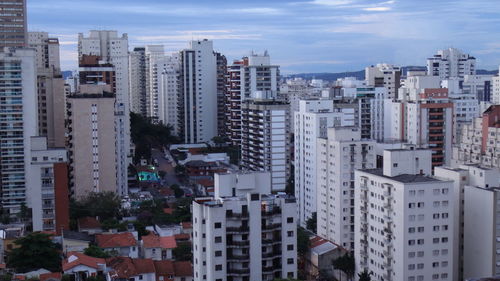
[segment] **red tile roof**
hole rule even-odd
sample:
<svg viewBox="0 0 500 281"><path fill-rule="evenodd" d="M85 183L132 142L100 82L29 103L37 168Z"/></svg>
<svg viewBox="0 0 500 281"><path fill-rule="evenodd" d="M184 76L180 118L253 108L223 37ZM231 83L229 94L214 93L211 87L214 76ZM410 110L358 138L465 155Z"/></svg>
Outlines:
<svg viewBox="0 0 500 281"><path fill-rule="evenodd" d="M105 264L105 259L92 257L86 255L82 253L75 252L72 252L68 253L68 258L63 260L62 265L63 272L79 265L82 265L96 269L98 269L100 263L101 264Z"/></svg>
<svg viewBox="0 0 500 281"><path fill-rule="evenodd" d="M96 229L101 228L101 225L99 221L97 221L97 219L93 217L84 217L78 219L78 225L79 229Z"/></svg>
<svg viewBox="0 0 500 281"><path fill-rule="evenodd" d="M174 235L176 241L181 240L188 240L192 237L189 234L185 233L181 234L178 234Z"/></svg>
<svg viewBox="0 0 500 281"><path fill-rule="evenodd" d="M164 208L163 211L165 214L173 214L174 210L173 208Z"/></svg>
<svg viewBox="0 0 500 281"><path fill-rule="evenodd" d="M157 275L163 275L167 276L172 275L172 277L175 273L174 266L174 262L170 260L164 260L160 261L154 261L154 263Z"/></svg>
<svg viewBox="0 0 500 281"><path fill-rule="evenodd" d="M148 235L142 237L143 246L146 248L159 248L160 246L160 238L159 236L155 234L150 232Z"/></svg>
<svg viewBox="0 0 500 281"><path fill-rule="evenodd" d="M186 222L181 222L181 225L183 229L191 229L192 227L192 222L188 222L190 221Z"/></svg>
<svg viewBox="0 0 500 281"><path fill-rule="evenodd" d="M165 237L160 237L160 244L161 248L168 249L173 249L177 247L177 244L174 236L167 236Z"/></svg>
<svg viewBox="0 0 500 281"><path fill-rule="evenodd" d="M155 273L155 267L154 263L152 259L134 259L127 257L114 257L106 259L106 265L112 269L110 273L112 279L118 278L121 279L125 278L128 279L131 277L136 276L140 274L151 273Z"/></svg>
<svg viewBox="0 0 500 281"><path fill-rule="evenodd" d="M124 232L126 233L110 234L104 234L96 235L96 241L99 247L104 248L108 248L127 247L136 246L137 242L135 238L132 233L128 232Z"/></svg>
<svg viewBox="0 0 500 281"><path fill-rule="evenodd" d="M40 274L39 277L40 281L55 280L61 280L62 278L62 273L58 272L54 272L56 273L48 273Z"/></svg>
<svg viewBox="0 0 500 281"><path fill-rule="evenodd" d="M214 181L209 179L201 179L197 181L197 183L205 187L214 187Z"/></svg>
<svg viewBox="0 0 500 281"><path fill-rule="evenodd" d="M193 275L193 267L190 261L177 261L175 263L174 261L175 276L180 277L194 276Z"/></svg>
<svg viewBox="0 0 500 281"><path fill-rule="evenodd" d="M313 236L315 237L310 238L310 248L313 248L323 244L329 242L329 241L318 236Z"/></svg>

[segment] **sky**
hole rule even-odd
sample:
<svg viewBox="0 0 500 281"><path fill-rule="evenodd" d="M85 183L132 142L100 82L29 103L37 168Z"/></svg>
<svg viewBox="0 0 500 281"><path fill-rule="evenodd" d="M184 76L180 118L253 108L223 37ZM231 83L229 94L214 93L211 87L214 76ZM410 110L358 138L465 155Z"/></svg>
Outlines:
<svg viewBox="0 0 500 281"><path fill-rule="evenodd" d="M441 49L455 47L476 57L478 68L492 70L500 66L500 0L494 0L328 0L216 0L208 1L176 0L28 0L28 31L44 31L60 40L62 70L74 70L77 65L77 34L97 29L113 30L128 34L130 48L152 44L164 44L167 52L174 52L188 47L188 40L205 38L214 40L214 49L224 54L231 61L247 55L252 51L262 54L266 49L270 54L272 63L280 65L282 74L314 72L337 72L362 70L365 66L383 62L404 66L409 65L425 65L426 59Z"/></svg>

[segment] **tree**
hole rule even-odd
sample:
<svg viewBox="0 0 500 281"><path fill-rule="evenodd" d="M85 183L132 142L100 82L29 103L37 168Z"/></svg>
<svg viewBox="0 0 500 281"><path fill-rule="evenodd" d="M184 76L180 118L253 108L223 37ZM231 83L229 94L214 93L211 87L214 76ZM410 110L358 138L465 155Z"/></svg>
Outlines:
<svg viewBox="0 0 500 281"><path fill-rule="evenodd" d="M70 202L70 217L73 219L77 219L83 217L89 216L94 217L99 217L100 220L103 221L110 219L115 219L119 218L121 211L121 199L116 193L107 191L108 192L93 192L89 193L86 197L79 201L74 201Z"/></svg>
<svg viewBox="0 0 500 281"><path fill-rule="evenodd" d="M355 262L354 258L351 254L347 253L342 256L332 261L332 264L334 268L340 270L346 274L348 278L352 279L354 277L355 267Z"/></svg>
<svg viewBox="0 0 500 281"><path fill-rule="evenodd" d="M306 223L306 228L311 231L315 233L316 233L317 229L317 214L315 211L312 215L312 217L307 220Z"/></svg>
<svg viewBox="0 0 500 281"><path fill-rule="evenodd" d="M190 243L188 242L180 242L182 243L178 243L176 248L174 248L172 252L174 257L176 261L191 261L192 259L192 248Z"/></svg>
<svg viewBox="0 0 500 281"><path fill-rule="evenodd" d="M53 272L60 271L61 259L57 245L51 241L50 236L39 232L31 233L24 237L15 240L14 243L19 246L8 253L7 265L11 268L15 268L17 272L22 272L22 273L38 269L43 268Z"/></svg>
<svg viewBox="0 0 500 281"><path fill-rule="evenodd" d="M371 281L371 275L373 275L373 272L368 272L366 268L362 272L358 274L359 279L357 280L362 281Z"/></svg>
<svg viewBox="0 0 500 281"><path fill-rule="evenodd" d="M84 254L88 256L99 258L108 258L111 256L101 248L95 245L90 245L89 247L84 249Z"/></svg>
<svg viewBox="0 0 500 281"><path fill-rule="evenodd" d="M300 256L304 257L308 251L309 249L310 243L309 234L301 227L297 227L297 251L299 255Z"/></svg>
<svg viewBox="0 0 500 281"><path fill-rule="evenodd" d="M226 142L226 138L224 137L218 136L216 136L211 139L214 144L218 147L222 147Z"/></svg>

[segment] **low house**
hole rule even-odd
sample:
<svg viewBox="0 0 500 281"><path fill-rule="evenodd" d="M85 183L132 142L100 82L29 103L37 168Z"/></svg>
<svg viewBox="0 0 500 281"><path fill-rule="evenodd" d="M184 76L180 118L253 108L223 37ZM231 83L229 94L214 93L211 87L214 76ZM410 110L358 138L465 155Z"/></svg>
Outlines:
<svg viewBox="0 0 500 281"><path fill-rule="evenodd" d="M102 276L106 271L106 263L105 259L92 257L77 252L69 253L67 258L63 260L62 265L62 269L64 274L73 275L75 281L83 281L92 276Z"/></svg>
<svg viewBox="0 0 500 281"><path fill-rule="evenodd" d="M318 236L314 236L310 238L310 242L309 253L307 259L306 270L310 279L316 280L318 278L329 278L334 277L337 279L346 280L347 276L339 270L334 270L332 263L334 260L342 256L348 252L347 250L336 244L328 240L322 238Z"/></svg>
<svg viewBox="0 0 500 281"><path fill-rule="evenodd" d="M214 173L226 173L228 169L224 166L222 165L218 162L213 161L211 162L207 162L199 160L195 160L185 163L185 164L187 175L194 178L201 177L211 176L212 178L214 175Z"/></svg>
<svg viewBox="0 0 500 281"><path fill-rule="evenodd" d="M156 281L156 272L153 260L149 259L140 259L136 258L134 259L127 257L113 257L105 260L109 270L106 279L109 281Z"/></svg>
<svg viewBox="0 0 500 281"><path fill-rule="evenodd" d="M99 247L108 252L112 252L119 256L126 257L134 258L138 258L139 253L138 244L136 238L132 233L128 232L123 233L103 234L96 235L96 242Z"/></svg>
<svg viewBox="0 0 500 281"><path fill-rule="evenodd" d="M181 225L177 224L170 224L166 225L156 225L154 226L154 230L159 236L163 237L167 236L171 236L182 233L182 229Z"/></svg>
<svg viewBox="0 0 500 281"><path fill-rule="evenodd" d="M193 267L190 261L172 261L166 260L164 261L155 261L156 275L156 281L193 281Z"/></svg>
<svg viewBox="0 0 500 281"><path fill-rule="evenodd" d="M186 222L182 222L180 223L181 225L182 231L181 229L182 233L191 235L193 230L192 222L190 221Z"/></svg>
<svg viewBox="0 0 500 281"><path fill-rule="evenodd" d="M66 230L63 230L62 235L62 248L64 253L73 252L83 252L85 248L88 248L90 243L93 242L93 238L89 234L82 232L78 232Z"/></svg>
<svg viewBox="0 0 500 281"><path fill-rule="evenodd" d="M177 244L174 236L161 237L153 233L142 237L142 256L145 258L150 258L154 260L164 260L173 259L173 249L177 247Z"/></svg>
<svg viewBox="0 0 500 281"><path fill-rule="evenodd" d="M101 229L101 224L96 218L92 217L82 217L84 218L79 218L77 221L78 228L78 232L84 232L90 235L98 234L103 232L102 227Z"/></svg>
<svg viewBox="0 0 500 281"><path fill-rule="evenodd" d="M40 274L39 276L39 280L42 281L61 281L62 277L62 273L58 272L50 272L52 273L48 273Z"/></svg>
<svg viewBox="0 0 500 281"><path fill-rule="evenodd" d="M201 192L203 195L208 196L214 196L214 181L211 179L207 178L203 178L196 181L196 186L197 190Z"/></svg>

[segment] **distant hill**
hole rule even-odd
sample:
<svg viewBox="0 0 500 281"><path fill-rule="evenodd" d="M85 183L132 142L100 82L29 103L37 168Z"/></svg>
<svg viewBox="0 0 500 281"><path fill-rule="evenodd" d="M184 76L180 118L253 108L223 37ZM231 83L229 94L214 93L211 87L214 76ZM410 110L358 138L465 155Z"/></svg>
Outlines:
<svg viewBox="0 0 500 281"><path fill-rule="evenodd" d="M360 80L365 80L365 73L363 69L359 71L348 72L330 73L308 73L292 74L285 77L290 78L302 78L307 80L316 79L321 79L327 81L334 81L340 78L351 77L355 77ZM425 71L427 67L423 66L405 66L401 67L403 77L407 74L408 70L417 71ZM498 70L484 70L480 69L476 71L478 75L494 75L498 74Z"/></svg>

